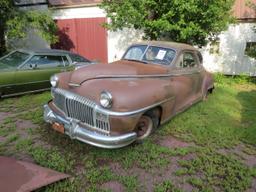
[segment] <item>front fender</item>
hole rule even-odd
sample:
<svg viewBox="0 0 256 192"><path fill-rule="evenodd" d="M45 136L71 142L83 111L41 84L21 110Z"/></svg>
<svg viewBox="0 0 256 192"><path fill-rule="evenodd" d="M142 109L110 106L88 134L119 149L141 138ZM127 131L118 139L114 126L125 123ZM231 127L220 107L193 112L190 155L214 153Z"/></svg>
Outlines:
<svg viewBox="0 0 256 192"><path fill-rule="evenodd" d="M120 79L96 79L88 81L84 83L79 87L75 89L75 92L92 100L99 104L100 97L101 91L107 91L111 93L113 98L113 107L109 110L120 112L132 111L147 107L155 104L174 96L174 94L172 91L171 81L166 78L153 78L127 79L129 78L124 79Z"/></svg>

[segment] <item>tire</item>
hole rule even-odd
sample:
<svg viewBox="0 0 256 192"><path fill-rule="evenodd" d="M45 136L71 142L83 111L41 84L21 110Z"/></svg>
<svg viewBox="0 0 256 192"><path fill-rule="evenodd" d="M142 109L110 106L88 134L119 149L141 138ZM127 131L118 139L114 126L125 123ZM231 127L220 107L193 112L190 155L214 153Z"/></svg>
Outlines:
<svg viewBox="0 0 256 192"><path fill-rule="evenodd" d="M152 132L154 127L154 123L151 117L147 115L142 115L140 119L139 120L139 121L136 126L135 131L137 134L137 141L141 141L148 137Z"/></svg>
<svg viewBox="0 0 256 192"><path fill-rule="evenodd" d="M212 94L213 92L214 87L209 89L208 89L206 93L205 93L203 97L203 101L206 101L208 98L209 94Z"/></svg>

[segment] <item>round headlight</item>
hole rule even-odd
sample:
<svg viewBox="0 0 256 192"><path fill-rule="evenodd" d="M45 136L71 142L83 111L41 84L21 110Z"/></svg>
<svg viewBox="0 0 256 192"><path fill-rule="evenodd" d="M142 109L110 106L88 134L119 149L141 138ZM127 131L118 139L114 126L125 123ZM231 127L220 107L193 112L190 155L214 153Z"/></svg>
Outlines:
<svg viewBox="0 0 256 192"><path fill-rule="evenodd" d="M56 75L54 75L50 78L50 82L52 86L53 87L55 87L53 88L57 87L59 79L58 78Z"/></svg>
<svg viewBox="0 0 256 192"><path fill-rule="evenodd" d="M112 105L112 96L109 92L105 91L103 91L100 96L100 104L105 108L110 108Z"/></svg>

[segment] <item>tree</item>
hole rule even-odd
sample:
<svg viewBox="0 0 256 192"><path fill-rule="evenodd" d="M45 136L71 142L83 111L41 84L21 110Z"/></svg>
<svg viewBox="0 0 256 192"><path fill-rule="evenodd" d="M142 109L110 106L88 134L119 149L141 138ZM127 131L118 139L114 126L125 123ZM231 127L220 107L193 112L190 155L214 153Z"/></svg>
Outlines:
<svg viewBox="0 0 256 192"><path fill-rule="evenodd" d="M131 28L143 30L145 39L156 40L166 39L179 42L183 42L201 46L207 44L207 39L214 39L221 31L225 30L228 25L233 19L231 12L231 9L233 5L233 0L154 0L104 0L100 6L102 8L106 11L107 15L112 21L104 26L111 30L116 30L126 28Z"/></svg>
<svg viewBox="0 0 256 192"><path fill-rule="evenodd" d="M6 40L12 40L25 38L27 35L29 30L34 30L45 40L50 43L55 43L59 40L56 35L57 27L50 14L48 11L35 11L21 10L15 7L12 0L1 0L0 3L0 55L6 52Z"/></svg>

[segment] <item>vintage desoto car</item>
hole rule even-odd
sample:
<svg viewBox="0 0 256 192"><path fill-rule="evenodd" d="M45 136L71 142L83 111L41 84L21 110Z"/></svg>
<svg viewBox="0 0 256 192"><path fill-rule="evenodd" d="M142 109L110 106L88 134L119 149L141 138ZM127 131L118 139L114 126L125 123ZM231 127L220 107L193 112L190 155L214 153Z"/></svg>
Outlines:
<svg viewBox="0 0 256 192"><path fill-rule="evenodd" d="M134 44L128 48L121 60L107 64L101 64L89 65L80 69L71 72L61 73L51 78L52 90L51 89L53 99L44 106L44 118L46 122L51 123L53 128L58 131L69 135L72 139L76 139L92 145L104 148L119 148L130 144L135 141L140 141L149 136L152 131L178 113L183 111L195 103L206 98L207 94L212 92L214 88L212 75L205 70L202 64L202 57L199 51L190 45L170 42L153 41L155 42L145 42Z"/></svg>
<svg viewBox="0 0 256 192"><path fill-rule="evenodd" d="M84 65L91 63L89 60L81 56L67 51L52 49L46 49L42 50L17 50L12 52L4 57L0 58L0 96L4 97L22 94L30 92L41 91L48 89L50 89L51 85L49 80L52 75L60 72L74 69L76 67L81 67L82 63Z"/></svg>

